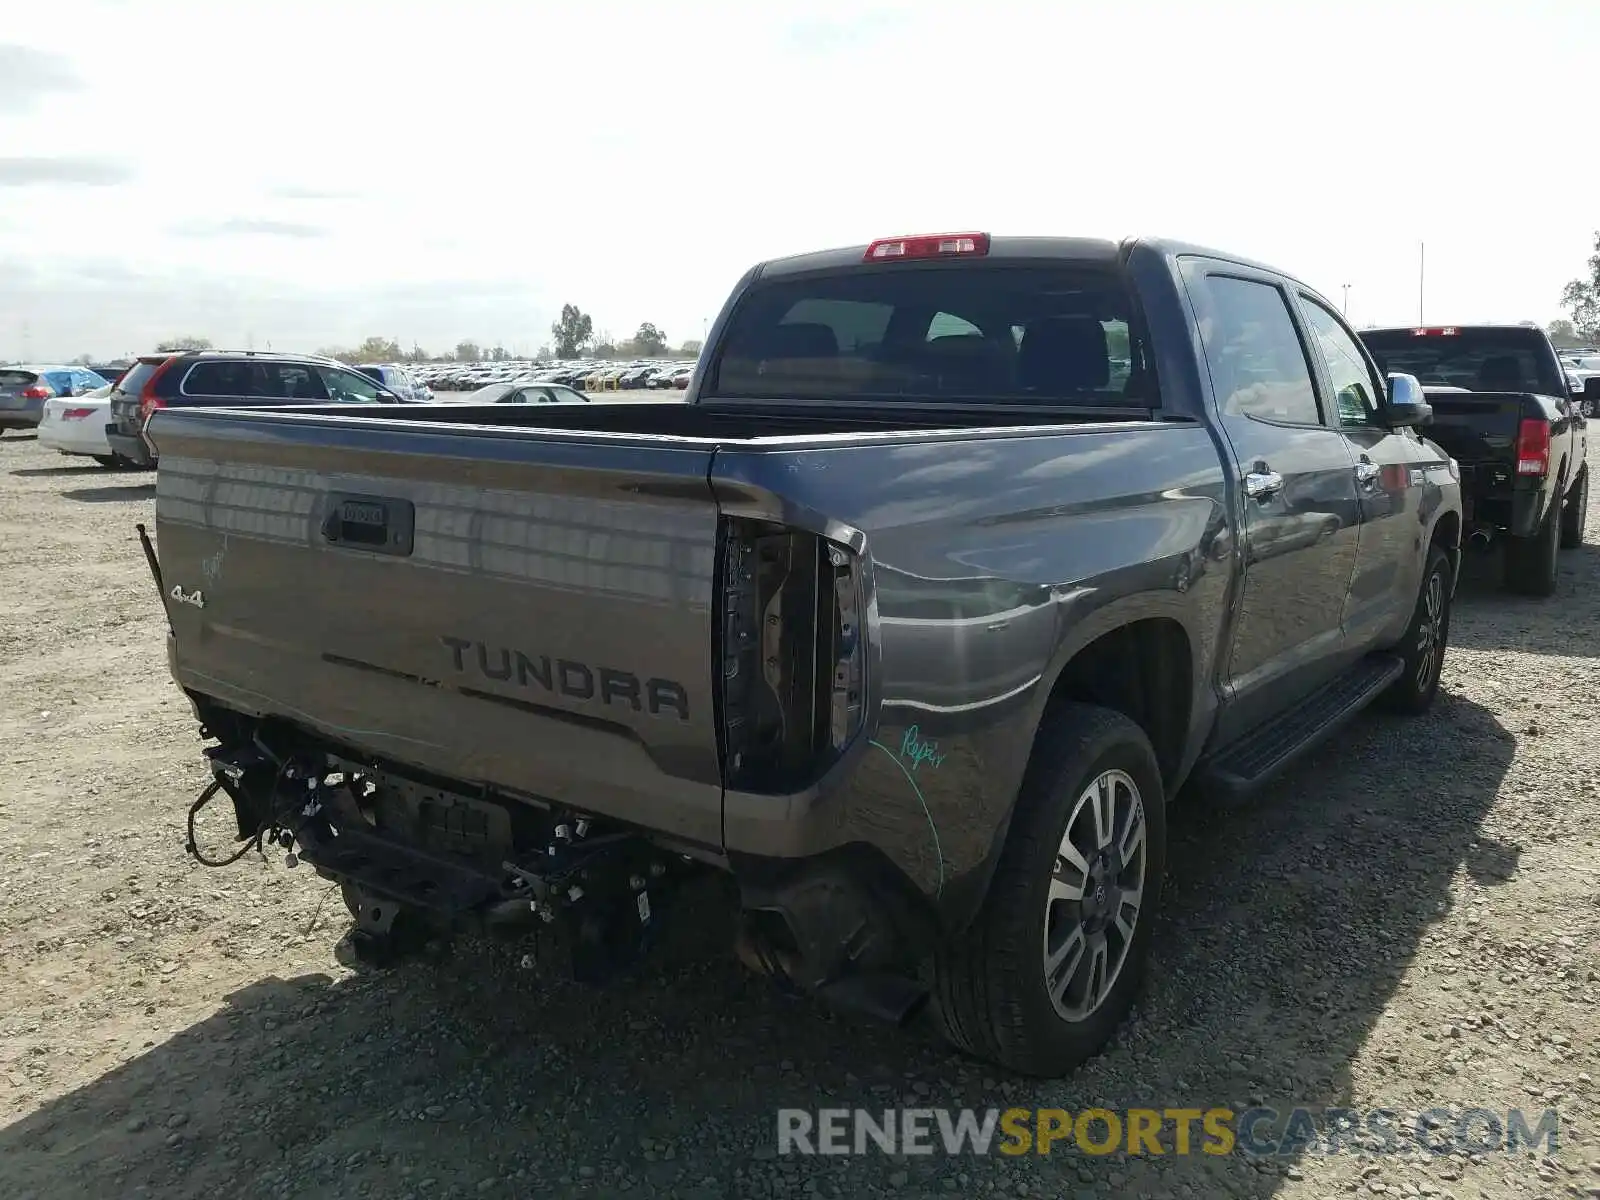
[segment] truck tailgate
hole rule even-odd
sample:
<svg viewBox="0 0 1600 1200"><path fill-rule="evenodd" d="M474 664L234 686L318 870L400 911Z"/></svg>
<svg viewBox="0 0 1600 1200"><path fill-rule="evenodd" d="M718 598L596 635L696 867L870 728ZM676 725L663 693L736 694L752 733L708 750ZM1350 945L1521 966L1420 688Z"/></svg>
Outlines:
<svg viewBox="0 0 1600 1200"><path fill-rule="evenodd" d="M1422 432L1464 466L1493 463L1511 466L1520 423L1525 407L1525 394L1519 393L1480 392L1427 388L1424 393L1433 410L1433 420Z"/></svg>
<svg viewBox="0 0 1600 1200"><path fill-rule="evenodd" d="M321 417L266 419L241 411L172 409L158 414L148 430L162 458L157 487L157 540L173 629L173 672L181 686L253 715L284 717L364 751L461 780L480 782L604 814L713 847L721 845L721 785L712 699L712 614L718 512L707 481L712 447L688 440Z"/></svg>

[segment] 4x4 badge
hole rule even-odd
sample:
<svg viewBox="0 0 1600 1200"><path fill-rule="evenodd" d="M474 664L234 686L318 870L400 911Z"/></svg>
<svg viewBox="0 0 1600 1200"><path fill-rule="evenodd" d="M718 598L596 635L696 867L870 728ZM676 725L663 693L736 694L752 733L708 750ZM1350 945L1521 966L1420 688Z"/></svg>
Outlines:
<svg viewBox="0 0 1600 1200"><path fill-rule="evenodd" d="M172 599L180 603L203 609L205 605L203 593L198 589L186 594L180 585L174 585L169 594Z"/></svg>

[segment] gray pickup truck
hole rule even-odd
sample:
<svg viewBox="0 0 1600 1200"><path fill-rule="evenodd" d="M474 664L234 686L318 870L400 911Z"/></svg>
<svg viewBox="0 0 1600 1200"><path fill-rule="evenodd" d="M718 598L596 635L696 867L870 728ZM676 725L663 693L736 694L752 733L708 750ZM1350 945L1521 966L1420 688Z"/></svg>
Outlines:
<svg viewBox="0 0 1600 1200"><path fill-rule="evenodd" d="M216 794L230 796L242 850L278 843L341 885L367 953L395 950L404 930L465 926L537 931L585 979L632 963L686 874L720 870L737 886L741 958L784 984L855 1010L906 1021L929 998L954 1044L1017 1071L1057 1076L1099 1049L1131 1006L1147 955L1164 870L1166 806L1188 780L1233 793L1256 788L1372 701L1419 713L1437 694L1458 567L1463 517L1456 464L1419 433L1430 413L1414 378L1383 375L1334 307L1299 281L1261 265L1183 244L956 235L891 240L768 262L745 275L717 320L684 402L531 407L161 408L146 431L159 450L157 546L145 545L168 612L170 668L201 722L214 779L190 811L190 850L199 857L193 814Z"/></svg>

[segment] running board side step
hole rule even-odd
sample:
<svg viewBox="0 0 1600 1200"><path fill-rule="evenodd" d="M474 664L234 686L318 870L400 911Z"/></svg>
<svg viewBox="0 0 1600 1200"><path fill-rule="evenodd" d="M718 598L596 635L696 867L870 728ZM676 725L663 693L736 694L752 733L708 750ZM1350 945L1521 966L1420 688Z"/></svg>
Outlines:
<svg viewBox="0 0 1600 1200"><path fill-rule="evenodd" d="M1248 795L1342 728L1399 678L1405 668L1402 659L1394 655L1373 655L1365 658L1294 706L1258 727L1231 746L1202 762L1196 773L1202 785L1232 799Z"/></svg>

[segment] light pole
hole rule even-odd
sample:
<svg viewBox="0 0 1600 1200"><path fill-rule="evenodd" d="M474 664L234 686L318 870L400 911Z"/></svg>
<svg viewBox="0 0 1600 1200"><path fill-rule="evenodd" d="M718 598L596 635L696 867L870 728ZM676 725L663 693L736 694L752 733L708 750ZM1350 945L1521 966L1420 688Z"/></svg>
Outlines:
<svg viewBox="0 0 1600 1200"><path fill-rule="evenodd" d="M1419 305L1418 326L1422 325L1424 321L1425 253L1425 242L1419 242Z"/></svg>
<svg viewBox="0 0 1600 1200"><path fill-rule="evenodd" d="M1351 285L1352 284L1346 283L1342 285L1343 295L1341 309L1342 315L1348 316L1348 297Z"/></svg>

